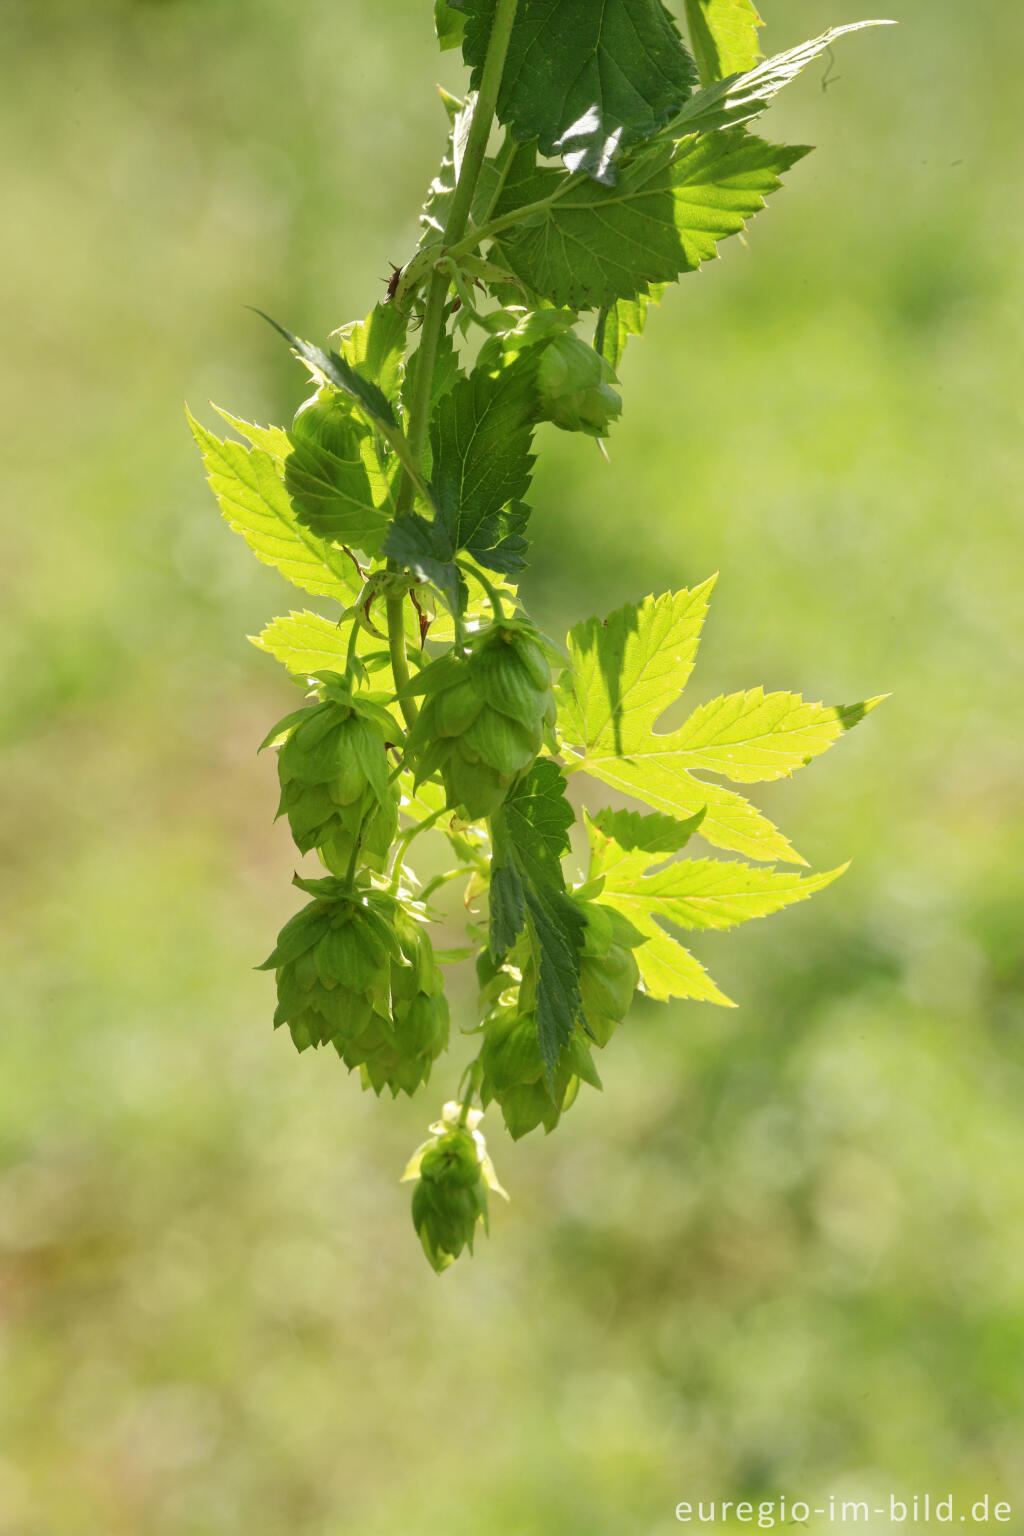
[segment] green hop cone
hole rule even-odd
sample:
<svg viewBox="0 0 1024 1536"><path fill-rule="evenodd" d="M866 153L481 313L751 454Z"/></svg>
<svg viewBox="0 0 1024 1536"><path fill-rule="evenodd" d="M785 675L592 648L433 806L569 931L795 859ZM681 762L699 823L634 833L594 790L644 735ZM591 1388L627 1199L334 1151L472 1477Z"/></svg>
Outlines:
<svg viewBox="0 0 1024 1536"><path fill-rule="evenodd" d="M472 820L491 815L500 807L513 783L532 766L555 720L555 706L548 662L535 630L525 622L498 619L470 640L466 656L449 655L425 668L409 690L426 695L419 717L406 742L406 761L414 767L417 783L439 772L444 783L449 807Z"/></svg>
<svg viewBox="0 0 1024 1536"><path fill-rule="evenodd" d="M262 969L276 969L279 1004L274 1019L275 1027L287 1023L297 1049L331 1044L351 1071L359 1068L364 1087L411 1094L428 1079L433 1061L448 1046L449 1016L443 985L426 931L395 898L384 892L350 887L345 881L329 879L295 882L315 898L286 924Z"/></svg>
<svg viewBox="0 0 1024 1536"><path fill-rule="evenodd" d="M477 1223L481 1221L488 1231L488 1189L509 1198L498 1181L481 1132L477 1128L482 1117L480 1110L463 1113L460 1105L455 1101L445 1104L441 1120L430 1127L432 1137L417 1150L406 1169L402 1181L417 1180L412 1199L412 1219L427 1259L438 1274L444 1271L467 1247L472 1254Z"/></svg>
<svg viewBox="0 0 1024 1536"><path fill-rule="evenodd" d="M324 384L300 406L293 420L291 435L301 443L308 443L325 450L341 460L350 458L354 431L352 404L350 397Z"/></svg>
<svg viewBox="0 0 1024 1536"><path fill-rule="evenodd" d="M568 331L554 337L543 350L537 373L540 419L550 421L566 431L580 431L596 437L605 437L611 424L622 412L621 398L614 388L615 374L604 358L574 333Z"/></svg>
<svg viewBox="0 0 1024 1536"><path fill-rule="evenodd" d="M499 1006L490 1013L484 1025L484 1039L480 1054L480 1098L485 1107L493 1100L499 1104L506 1127L513 1139L518 1139L542 1124L549 1133L575 1099L581 1082L602 1088L586 1039L577 1027L561 1054L551 1083L547 1078L538 1040L536 1016L533 1011L521 1011L517 1006Z"/></svg>
<svg viewBox="0 0 1024 1536"><path fill-rule="evenodd" d="M580 988L586 1027L599 1047L606 1046L616 1027L625 1017L640 979L639 969L633 952L643 941L643 937L627 919L613 908L575 896L574 900L586 919L581 963Z"/></svg>
<svg viewBox="0 0 1024 1536"><path fill-rule="evenodd" d="M277 760L282 793L278 813L287 815L295 844L303 853L317 847L325 866L337 875L345 874L358 848L358 861L378 871L384 868L398 825L398 789L390 783L385 745L401 733L383 709L352 694L344 679L336 674L320 674L326 695L323 701L286 718L267 739L280 739L282 726L288 729Z"/></svg>

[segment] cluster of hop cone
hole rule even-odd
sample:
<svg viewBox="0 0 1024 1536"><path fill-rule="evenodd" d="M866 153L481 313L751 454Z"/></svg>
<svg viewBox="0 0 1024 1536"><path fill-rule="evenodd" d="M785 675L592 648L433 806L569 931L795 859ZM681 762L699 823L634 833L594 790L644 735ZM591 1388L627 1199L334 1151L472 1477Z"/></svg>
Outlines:
<svg viewBox="0 0 1024 1536"><path fill-rule="evenodd" d="M329 876L295 881L313 899L285 925L263 968L276 970L278 1002L274 1025L287 1025L298 1050L330 1045L373 1091L412 1094L428 1079L433 1063L449 1044L449 1007L420 903L381 881L398 832L398 772L387 757L399 734L395 719L378 699L354 688L349 674L321 673L317 701L281 720L267 739L279 745L280 808L302 853L316 848ZM401 747L401 770L413 769L416 783L440 777L450 812L469 823L498 814L512 786L531 768L553 728L555 706L549 664L542 639L526 620L499 617L416 675L408 690L422 696L422 706ZM542 1061L536 1022L537 969L525 937L498 960L485 949L477 962L483 1008L482 1044L470 1084L484 1106L496 1101L513 1138L542 1125L550 1131L584 1082L600 1086L591 1051L605 1045L629 1006L639 975L632 951L640 937L621 915L580 893L570 897L579 907L584 935L580 982L585 1024L576 1030L551 1076ZM428 1259L439 1272L472 1243L478 1221L487 1224L487 1189L502 1193L467 1097L449 1104L405 1172L416 1181L412 1217Z"/></svg>

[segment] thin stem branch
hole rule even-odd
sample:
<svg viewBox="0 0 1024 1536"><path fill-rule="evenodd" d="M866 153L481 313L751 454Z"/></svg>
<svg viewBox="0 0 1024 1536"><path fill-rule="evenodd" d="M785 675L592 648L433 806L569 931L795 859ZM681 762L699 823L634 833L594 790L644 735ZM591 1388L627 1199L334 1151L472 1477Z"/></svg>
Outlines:
<svg viewBox="0 0 1024 1536"><path fill-rule="evenodd" d="M518 0L496 0L495 16L463 160L444 234L444 245L458 242L465 232L479 175L485 158ZM417 472L421 464L429 426L433 378L445 314L450 278L446 272L434 272L429 283L417 362L415 388L410 407L407 437L411 458ZM389 647L396 689L401 690L409 678L404 631L404 595L387 600ZM413 502L417 478L406 465L396 504L396 517L408 514ZM418 716L418 708L411 699L401 699L402 714L411 729ZM389 568L397 569L396 563L389 561Z"/></svg>

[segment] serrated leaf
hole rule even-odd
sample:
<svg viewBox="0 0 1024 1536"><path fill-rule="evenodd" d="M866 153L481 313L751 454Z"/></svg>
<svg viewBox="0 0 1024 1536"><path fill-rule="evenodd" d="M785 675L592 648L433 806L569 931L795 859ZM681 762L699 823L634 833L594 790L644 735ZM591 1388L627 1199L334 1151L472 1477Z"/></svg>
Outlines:
<svg viewBox="0 0 1024 1536"><path fill-rule="evenodd" d="M622 810L613 811L606 808L597 812L592 819L594 825L624 853L643 852L667 858L682 849L699 829L703 818L703 810L684 821L657 813L646 815L636 811Z"/></svg>
<svg viewBox="0 0 1024 1536"><path fill-rule="evenodd" d="M566 740L582 745L588 756L595 749L624 753L644 744L657 718L680 695L691 675L711 594L717 578L713 576L696 587L645 599L639 604L626 603L603 620L594 617L572 628L567 641L572 661L572 675L564 680L560 726Z"/></svg>
<svg viewBox="0 0 1024 1536"><path fill-rule="evenodd" d="M291 451L285 462L285 484L300 520L315 533L332 540L374 554L379 553L390 519L386 507L377 507L363 452L368 436L354 427L344 441L345 455L332 451L320 442L292 433L288 434ZM387 495L383 478L378 484L378 491ZM334 441L339 442L346 435L336 431Z"/></svg>
<svg viewBox="0 0 1024 1536"><path fill-rule="evenodd" d="M800 696L782 692L768 693L759 688L714 699L696 709L675 736L681 762L686 768L722 774L738 784L785 778L820 754L878 704L879 697L848 706L831 706L805 702Z"/></svg>
<svg viewBox="0 0 1024 1536"><path fill-rule="evenodd" d="M538 140L542 154L563 154L569 167L600 178L614 179L613 158L625 148L650 136L677 112L695 83L697 73L672 19L659 0L531 0L520 0L511 36L497 108L499 118L520 141ZM479 87L484 55L494 20L495 0L466 0L467 22L463 54L473 70L472 84Z"/></svg>
<svg viewBox="0 0 1024 1536"><path fill-rule="evenodd" d="M420 222L423 227L419 243L420 248L435 243L444 233L460 171L466 144L472 123L475 94L471 94L456 110L452 119L445 151L438 174L429 187L427 197L420 215Z"/></svg>
<svg viewBox="0 0 1024 1536"><path fill-rule="evenodd" d="M637 898L636 888L650 867L664 860L670 850L637 848L639 842L657 840L656 828L644 829L641 824L675 820L661 817L651 818L636 816L642 827L631 826L633 847L622 845L614 834L624 826L617 818L630 814L601 812L594 818L584 811L584 819L591 848L590 879L601 879L601 900L627 918L642 935L645 942L634 951L645 992L655 1000L666 1001L672 998L706 1001L723 1006L735 1006L718 987L695 956L657 922L657 914L650 904Z"/></svg>
<svg viewBox="0 0 1024 1536"><path fill-rule="evenodd" d="M846 865L827 872L807 876L725 860L680 860L637 880L630 899L679 926L695 930L727 930L753 918L767 916L824 888L845 871Z"/></svg>
<svg viewBox="0 0 1024 1536"><path fill-rule="evenodd" d="M714 845L764 861L804 862L788 841L765 816L733 790L696 778L679 744L679 731L657 734L654 725L684 688L693 666L713 578L700 586L623 606L604 621L592 620L573 629L568 638L573 670L559 682L559 727L566 749L575 755L566 771L584 771L662 813L682 819L705 810L700 834Z"/></svg>
<svg viewBox="0 0 1024 1536"><path fill-rule="evenodd" d="M435 0L435 27L437 38L441 51L447 51L461 46L465 30L466 18L462 12L448 4L446 0Z"/></svg>
<svg viewBox="0 0 1024 1536"><path fill-rule="evenodd" d="M730 67L744 69L744 73L730 73L693 95L665 132L673 135L683 132L716 130L745 123L757 117L783 88L800 74L805 67L823 54L841 36L870 27L894 24L884 20L867 20L830 29L821 35L790 50L777 54L752 68L735 63Z"/></svg>
<svg viewBox="0 0 1024 1536"><path fill-rule="evenodd" d="M645 942L635 953L646 991L655 999L694 998L725 1004L730 1003L696 960L662 924L691 929L729 929L742 922L770 914L807 897L831 883L846 867L804 878L792 872L753 867L733 860L680 860L665 864L672 839L661 818L622 819L627 813L602 813L585 819L591 847L590 878L602 878L601 900L623 914L645 937ZM624 831L631 846L623 845L614 833Z"/></svg>
<svg viewBox="0 0 1024 1536"><path fill-rule="evenodd" d="M379 385L359 373L348 360L333 350L327 350L297 337L261 310L253 310L284 338L317 380L329 383L355 400L370 419L382 427L393 429L397 427L397 421L391 405Z"/></svg>
<svg viewBox="0 0 1024 1536"><path fill-rule="evenodd" d="M535 359L525 358L499 370L477 367L470 376L458 379L439 402L431 427L432 491L437 516L431 522L415 512L393 523L384 548L389 557L438 586L452 607L461 588L454 560L462 550L487 569L510 575L524 566L527 543L524 533L530 510L519 499L528 487L534 459L531 450L535 400Z"/></svg>
<svg viewBox="0 0 1024 1536"><path fill-rule="evenodd" d="M757 33L763 22L751 0L683 0L691 47L704 86L731 74L751 69L760 57Z"/></svg>
<svg viewBox="0 0 1024 1536"><path fill-rule="evenodd" d="M283 466L284 461L292 448L285 428L271 425L266 427L244 421L213 403L213 408L221 418L229 424L240 436L245 438L252 446L260 448L272 458Z"/></svg>
<svg viewBox="0 0 1024 1536"><path fill-rule="evenodd" d="M403 377L403 362L406 344L409 318L392 303L379 303L363 321L349 323L332 333L332 339L337 341L338 354L365 378L378 386L389 401L394 401L399 394Z"/></svg>
<svg viewBox="0 0 1024 1536"><path fill-rule="evenodd" d="M249 637L253 644L272 655L294 674L302 676L333 669L344 671L348 636L337 624L319 614L304 609L273 619L258 636Z"/></svg>
<svg viewBox="0 0 1024 1536"><path fill-rule="evenodd" d="M256 636L247 637L256 647L272 655L295 677L311 676L324 671L344 672L349 652L350 630L315 612L303 609L275 618ZM385 668L390 664L385 641L362 629L356 643L356 654L372 672ZM415 615L406 608L405 623L407 644L418 645L418 637L413 634Z"/></svg>
<svg viewBox="0 0 1024 1536"><path fill-rule="evenodd" d="M743 229L747 221L763 207L766 197L781 185L780 177L809 151L804 147L775 146L738 130L691 136L678 143L662 143L627 158L615 188L570 178L554 168L530 166L528 153L517 156L495 210L495 221L506 215L512 220L520 207L538 205L532 215L495 236L494 258L534 292L556 305L576 309L607 308L620 299L634 299L717 256L718 243Z"/></svg>
<svg viewBox="0 0 1024 1536"><path fill-rule="evenodd" d="M634 299L619 299L599 313L593 346L613 370L617 370L630 336L644 334L649 306L659 302L665 289L665 285L653 285L649 295L641 295Z"/></svg>
<svg viewBox="0 0 1024 1536"><path fill-rule="evenodd" d="M571 1037L582 1007L579 980L586 919L567 893L560 861L569 848L568 831L575 816L565 797L565 778L551 759L541 759L510 793L498 817L493 818L494 846L491 881L491 952L498 960L526 930L538 973L536 1008L539 1044L549 1078L553 1075L562 1050Z"/></svg>
<svg viewBox="0 0 1024 1536"><path fill-rule="evenodd" d="M526 358L498 371L476 368L466 380L459 381L440 402L430 429L433 461L432 486L439 519L449 531L453 550L465 549L486 565L485 556L497 542L492 521L510 502L519 502L527 492L534 460L531 450L533 425L536 408L534 360Z"/></svg>
<svg viewBox="0 0 1024 1536"><path fill-rule="evenodd" d="M300 524L284 486L277 461L261 448L249 448L229 440L220 440L187 412L190 427L203 455L208 477L226 522L241 535L261 562L275 567L295 585L312 594L333 597L348 607L359 589L348 571L344 554Z"/></svg>

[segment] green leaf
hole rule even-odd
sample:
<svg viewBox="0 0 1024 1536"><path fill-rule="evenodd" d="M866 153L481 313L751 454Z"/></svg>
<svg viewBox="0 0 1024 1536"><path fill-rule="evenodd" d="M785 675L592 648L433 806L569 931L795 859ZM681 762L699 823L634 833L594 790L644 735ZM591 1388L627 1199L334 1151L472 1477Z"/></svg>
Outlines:
<svg viewBox="0 0 1024 1536"><path fill-rule="evenodd" d="M286 430L282 427L272 426L264 427L242 420L213 403L212 409L242 437L246 439L252 446L260 448L279 464L283 475L283 464L291 450L291 444Z"/></svg>
<svg viewBox="0 0 1024 1536"><path fill-rule="evenodd" d="M461 167L475 106L475 95L470 95L465 102L459 104L453 116L444 155L439 172L431 184L420 217L420 222L423 227L418 248L436 243L444 233Z"/></svg>
<svg viewBox="0 0 1024 1536"><path fill-rule="evenodd" d="M705 86L728 75L752 68L760 57L757 32L763 23L751 0L683 0L691 44L702 82Z"/></svg>
<svg viewBox="0 0 1024 1536"><path fill-rule="evenodd" d="M272 655L294 676L309 676L326 671L344 672L348 656L349 629L315 612L305 610L274 618L258 636L248 636L252 644ZM357 641L356 654L366 659L371 671L388 666L386 643L363 628ZM413 620L407 609L406 621L407 639L410 643L419 644L411 632Z"/></svg>
<svg viewBox="0 0 1024 1536"><path fill-rule="evenodd" d="M435 0L435 28L440 50L445 51L462 46L466 22L466 16L443 0Z"/></svg>
<svg viewBox="0 0 1024 1536"><path fill-rule="evenodd" d="M458 381L440 402L430 430L433 462L432 487L439 518L450 533L453 550L465 549L482 561L495 542L493 520L508 503L520 501L528 489L534 460L531 450L536 403L534 359L528 358L496 371L477 367L466 380Z"/></svg>
<svg viewBox="0 0 1024 1536"><path fill-rule="evenodd" d="M594 819L584 810L584 819L591 847L590 879L601 879L601 902L614 908L643 935L644 943L634 951L645 993L655 1000L666 1001L672 998L706 1001L723 1006L735 1006L713 981L699 961L657 922L657 913L637 889L649 868L663 861L671 849L661 848L644 849L643 844L666 838L660 828L644 831L644 823L671 823L680 828L688 826L669 817L636 817L638 826L624 846L615 835L624 828L618 818L628 813L601 812ZM676 839L681 847L686 839L681 831Z"/></svg>
<svg viewBox="0 0 1024 1536"><path fill-rule="evenodd" d="M397 422L391 405L378 384L362 376L344 356L298 338L262 311L254 310L288 341L293 350L306 365L316 379L326 382L353 398L371 420L385 428L397 428Z"/></svg>
<svg viewBox="0 0 1024 1536"><path fill-rule="evenodd" d="M509 575L524 566L527 543L523 534L530 511L520 499L528 487L534 459L530 450L536 409L536 358L528 355L503 368L476 367L471 375L458 379L439 402L431 428L432 490L437 517L431 522L417 514L404 516L393 524L384 547L389 557L438 586L451 606L460 588L454 560L463 549L484 568Z"/></svg>
<svg viewBox="0 0 1024 1536"><path fill-rule="evenodd" d="M332 339L337 341L339 354L362 377L377 385L390 402L398 397L403 377L403 362L408 330L408 316L391 303L377 304L364 321L349 323L332 333Z"/></svg>
<svg viewBox="0 0 1024 1536"><path fill-rule="evenodd" d="M639 880L632 900L679 926L695 930L712 929L727 930L753 918L767 916L824 888L842 874L847 866L810 876L749 865L736 861L707 859L678 861Z"/></svg>
<svg viewBox="0 0 1024 1536"><path fill-rule="evenodd" d="M680 132L716 130L750 121L764 111L776 95L810 63L821 55L841 36L870 27L894 24L884 20L870 20L833 28L793 49L776 55L744 73L730 73L693 95L665 132L675 135Z"/></svg>
<svg viewBox="0 0 1024 1536"><path fill-rule="evenodd" d="M543 155L562 154L570 170L582 170L601 180L614 181L613 157L629 146L652 135L679 110L695 83L696 71L670 15L657 0L520 0L497 104L498 117L522 141L538 140ZM495 0L466 0L467 23L463 50L475 88L479 88L486 46L494 21Z"/></svg>
<svg viewBox="0 0 1024 1536"><path fill-rule="evenodd" d="M672 817L685 818L705 809L700 835L713 844L764 861L804 862L777 828L752 805L732 790L699 779L691 772L692 760L679 745L679 731L659 734L653 729L661 714L675 702L691 674L713 578L697 587L623 606L604 621L591 620L572 629L568 638L573 670L559 681L559 726L566 749L575 755L566 772L582 771Z"/></svg>
<svg viewBox="0 0 1024 1536"><path fill-rule="evenodd" d="M507 214L511 226L495 241L494 258L536 293L553 304L577 309L608 308L618 299L634 299L715 257L719 241L739 232L780 184L780 176L808 152L807 148L774 146L738 130L691 136L676 144L660 144L629 157L614 188L574 180L554 168L531 166L529 154L519 154L495 208L495 222ZM523 222L515 222L521 207L536 208Z"/></svg>
<svg viewBox="0 0 1024 1536"><path fill-rule="evenodd" d="M255 446L265 450L275 462L301 522L322 537L374 553L378 552L390 517L395 460L383 466L377 454L377 442L371 430L356 416L349 397L325 386L298 412L297 421L317 405L321 397L329 395L343 405L331 432L332 448L299 432L250 424L214 406L223 419Z"/></svg>
<svg viewBox="0 0 1024 1536"><path fill-rule="evenodd" d="M641 851L666 857L681 850L699 829L703 818L703 810L684 821L658 813L646 815L635 811L621 810L615 811L605 808L596 813L592 819L594 825L605 837L613 840L618 847L627 852Z"/></svg>
<svg viewBox="0 0 1024 1536"><path fill-rule="evenodd" d="M248 637L253 644L271 654L292 673L302 676L333 669L344 671L347 651L347 636L337 624L314 612L304 610L276 618L257 636Z"/></svg>
<svg viewBox="0 0 1024 1536"><path fill-rule="evenodd" d="M336 426L331 437L332 446L295 432L288 434L291 451L285 462L285 484L300 520L316 534L375 555L380 550L390 519L388 507L377 507L363 451L366 446L373 452L373 443L359 423L353 422L347 428ZM382 471L377 483L378 493L387 496L390 489Z"/></svg>
<svg viewBox="0 0 1024 1536"><path fill-rule="evenodd" d="M650 295L641 295L634 299L619 299L599 313L593 346L613 370L617 370L630 335L642 335L645 328L649 306L660 301L666 285L653 285Z"/></svg>
<svg viewBox="0 0 1024 1536"><path fill-rule="evenodd" d="M645 936L645 943L635 952L646 992L656 999L693 997L726 1005L730 1003L692 955L662 925L700 930L729 929L744 921L769 915L830 885L847 867L805 877L790 872L754 867L735 861L700 859L665 863L666 856L685 839L685 824L679 825L675 837L664 825L666 818L639 817L623 825L619 814L585 818L591 846L590 878L602 878L601 901L615 908ZM627 836L626 846L615 835L622 830Z"/></svg>
<svg viewBox="0 0 1024 1536"><path fill-rule="evenodd" d="M347 607L359 591L346 556L300 523L281 479L278 463L261 448L248 448L229 440L219 440L187 412L190 427L201 450L209 481L228 525L242 536L261 562L276 567L288 580L309 593L335 598Z"/></svg>
<svg viewBox="0 0 1024 1536"><path fill-rule="evenodd" d="M500 813L491 821L494 838L490 897L491 953L500 960L525 929L538 971L536 1006L539 1044L549 1079L553 1076L562 1050L568 1042L582 1010L579 980L586 919L566 891L561 859L569 848L568 830L575 816L565 797L565 779L555 762L541 758L510 793Z"/></svg>
<svg viewBox="0 0 1024 1536"><path fill-rule="evenodd" d="M805 702L800 696L782 692L766 693L760 688L717 698L695 710L675 736L680 763L688 769L719 773L740 784L786 778L824 751L879 703L880 696L849 706L831 706Z"/></svg>

